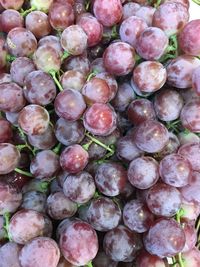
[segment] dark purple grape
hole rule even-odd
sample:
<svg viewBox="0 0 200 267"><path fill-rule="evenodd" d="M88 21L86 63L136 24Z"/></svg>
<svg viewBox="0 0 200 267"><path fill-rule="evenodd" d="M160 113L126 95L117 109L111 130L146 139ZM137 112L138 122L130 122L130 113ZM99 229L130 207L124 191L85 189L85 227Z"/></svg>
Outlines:
<svg viewBox="0 0 200 267"><path fill-rule="evenodd" d="M7 33L14 28L19 27L23 27L24 23L23 18L18 11L11 9L6 9L8 10L4 10L1 14L0 20L2 31L6 32Z"/></svg>
<svg viewBox="0 0 200 267"><path fill-rule="evenodd" d="M93 266L96 267L108 267L106 266L112 267L116 267L118 266L118 262L116 262L110 259L105 253L106 252L100 251L98 251L97 255L92 262ZM62 267L66 267L68 266L64 266Z"/></svg>
<svg viewBox="0 0 200 267"><path fill-rule="evenodd" d="M58 180L54 178L51 182L50 185L50 192L53 194L59 192L63 192L63 188L59 185Z"/></svg>
<svg viewBox="0 0 200 267"><path fill-rule="evenodd" d="M52 35L48 35L46 36L41 38L38 42L38 47L45 46L49 46L55 50L57 50L57 51L62 58L62 56L64 51L63 50L61 46L59 37Z"/></svg>
<svg viewBox="0 0 200 267"><path fill-rule="evenodd" d="M6 119L0 118L0 143L5 143L10 141L13 135L13 131L11 125Z"/></svg>
<svg viewBox="0 0 200 267"><path fill-rule="evenodd" d="M79 71L74 70L70 70L66 72L61 76L61 83L64 90L67 89L73 89L79 91L81 91L82 87L84 86L86 79L84 75L84 74Z"/></svg>
<svg viewBox="0 0 200 267"><path fill-rule="evenodd" d="M19 254L22 248L22 246L13 242L9 242L5 244L4 244L0 249L1 267L21 267L19 260Z"/></svg>
<svg viewBox="0 0 200 267"><path fill-rule="evenodd" d="M34 267L57 267L57 265L59 261L60 255L60 251L57 244L53 239L45 237L39 237L33 239L24 246L21 251L19 256L19 260L22 267L27 267L25 266Z"/></svg>
<svg viewBox="0 0 200 267"><path fill-rule="evenodd" d="M91 72L97 71L99 73L97 74L101 74L105 72L106 72L106 70L103 63L103 58L101 57L99 58L94 59L91 63Z"/></svg>
<svg viewBox="0 0 200 267"><path fill-rule="evenodd" d="M92 200L87 210L86 214L88 222L89 223L90 223L93 228L98 231L106 232L117 227L120 221L121 217L121 211L119 207L115 202L108 198L104 197L100 197Z"/></svg>
<svg viewBox="0 0 200 267"><path fill-rule="evenodd" d="M63 69L64 71L73 70L78 71L82 73L86 76L89 74L90 70L90 64L89 59L85 56L87 55L80 55L82 56L71 57L67 58L63 63Z"/></svg>
<svg viewBox="0 0 200 267"><path fill-rule="evenodd" d="M0 143L0 174L6 174L12 172L17 166L19 162L20 158L20 153L17 148L13 145L9 143Z"/></svg>
<svg viewBox="0 0 200 267"><path fill-rule="evenodd" d="M164 260L154 255L149 254L149 253L144 250L142 250L137 257L136 260L137 267L155 267L157 266L162 267L166 267L168 266L167 261Z"/></svg>
<svg viewBox="0 0 200 267"><path fill-rule="evenodd" d="M33 191L28 191L30 192L26 192L23 196L23 200L21 206L21 208L25 209L34 210L41 213L45 212L46 208L46 194L42 193L43 192Z"/></svg>
<svg viewBox="0 0 200 267"><path fill-rule="evenodd" d="M71 175L69 174L66 179L63 185L63 191L65 195L66 196L71 200L77 203L84 204L82 203L87 203L93 196L95 193L95 189L96 189L93 177L87 172L83 171L84 172L80 172L77 174Z"/></svg>

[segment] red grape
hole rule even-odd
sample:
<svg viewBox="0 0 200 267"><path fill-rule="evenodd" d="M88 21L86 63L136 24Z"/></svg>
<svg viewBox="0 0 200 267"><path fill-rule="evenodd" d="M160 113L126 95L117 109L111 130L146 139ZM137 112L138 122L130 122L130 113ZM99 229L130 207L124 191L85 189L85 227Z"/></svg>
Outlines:
<svg viewBox="0 0 200 267"><path fill-rule="evenodd" d="M5 244L0 248L0 249L1 267L21 267L19 260L19 254L22 248L20 245L13 242L9 242Z"/></svg>
<svg viewBox="0 0 200 267"><path fill-rule="evenodd" d="M6 119L0 118L0 143L5 143L10 141L13 135L13 133L11 125Z"/></svg>
<svg viewBox="0 0 200 267"><path fill-rule="evenodd" d="M30 191L23 194L23 201L21 207L23 209L34 210L41 213L45 212L46 208L46 201L47 199L46 194L42 193L43 192L34 191Z"/></svg>
<svg viewBox="0 0 200 267"><path fill-rule="evenodd" d="M14 170L17 166L19 162L20 158L20 153L17 148L13 145L9 143L0 143L0 174L5 174L9 173Z"/></svg>
<svg viewBox="0 0 200 267"><path fill-rule="evenodd" d="M136 14L136 10L137 12L140 8L140 5L138 3L132 2L127 2L129 3L125 3L123 6L123 15L122 19L123 21L132 16L135 16Z"/></svg>
<svg viewBox="0 0 200 267"><path fill-rule="evenodd" d="M86 78L85 78L84 74L79 71L74 70L70 70L66 72L61 76L61 83L64 90L67 89L73 89L78 91L82 91L81 90L85 83Z"/></svg>
<svg viewBox="0 0 200 267"><path fill-rule="evenodd" d="M153 26L152 25L153 17L156 10L157 9L151 6L142 6L136 11L135 16L136 16L142 19L146 22L149 27Z"/></svg>
<svg viewBox="0 0 200 267"><path fill-rule="evenodd" d="M184 260L184 267L199 267L200 257L200 251L196 248L193 249L187 252L182 254L182 256Z"/></svg>
<svg viewBox="0 0 200 267"><path fill-rule="evenodd" d="M89 74L90 70L90 63L88 59L85 55L80 55L82 56L71 57L66 59L63 63L63 69L64 71L73 70L78 71L82 73L86 76Z"/></svg>
<svg viewBox="0 0 200 267"><path fill-rule="evenodd" d="M192 223L188 224L190 223L184 223L183 226L184 234L185 232L186 241L183 251L182 251L183 253L188 252L195 248L195 245L197 241L197 232L194 225Z"/></svg>
<svg viewBox="0 0 200 267"><path fill-rule="evenodd" d="M136 262L137 263L137 267L167 267L167 262L166 262L162 259L154 255L152 255L148 253L144 250L142 251L141 251L137 257Z"/></svg>
<svg viewBox="0 0 200 267"><path fill-rule="evenodd" d="M100 251L99 251L97 255L93 261L92 263L94 267L108 267L106 266L112 267L116 267L118 266L118 262L116 262L110 259L105 253L106 252Z"/></svg>
<svg viewBox="0 0 200 267"><path fill-rule="evenodd" d="M193 71L192 80L192 86L195 91L198 95L199 97L200 93L200 66Z"/></svg>
<svg viewBox="0 0 200 267"><path fill-rule="evenodd" d="M24 2L24 0L0 0L0 4L1 4L3 8L7 9L11 9L18 10L21 8Z"/></svg>
<svg viewBox="0 0 200 267"><path fill-rule="evenodd" d="M14 28L19 27L23 27L24 23L23 18L18 11L11 9L7 9L1 13L0 21L2 30L3 31L7 33Z"/></svg>

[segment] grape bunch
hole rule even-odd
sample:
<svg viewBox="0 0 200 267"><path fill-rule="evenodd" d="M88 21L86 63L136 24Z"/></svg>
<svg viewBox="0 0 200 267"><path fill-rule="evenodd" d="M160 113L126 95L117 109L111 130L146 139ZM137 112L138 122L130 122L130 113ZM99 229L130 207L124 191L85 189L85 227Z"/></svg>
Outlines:
<svg viewBox="0 0 200 267"><path fill-rule="evenodd" d="M189 0L0 0L0 267L200 267L200 262L200 19L189 20Z"/></svg>

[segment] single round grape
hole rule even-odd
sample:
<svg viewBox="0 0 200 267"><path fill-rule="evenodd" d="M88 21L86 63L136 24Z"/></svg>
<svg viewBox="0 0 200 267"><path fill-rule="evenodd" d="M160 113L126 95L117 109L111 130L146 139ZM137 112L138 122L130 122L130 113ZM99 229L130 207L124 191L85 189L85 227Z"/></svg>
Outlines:
<svg viewBox="0 0 200 267"><path fill-rule="evenodd" d="M90 224L94 229L99 231L106 232L117 227L120 221L121 217L121 211L117 204L116 204L110 199L106 197L100 197L92 200L87 210L87 219Z"/></svg>
<svg viewBox="0 0 200 267"><path fill-rule="evenodd" d="M32 11L27 15L25 19L25 23L26 29L32 32L36 38L40 38L45 36L51 33L51 27L49 22L48 17L44 12L40 11Z"/></svg>
<svg viewBox="0 0 200 267"><path fill-rule="evenodd" d="M17 166L19 162L20 158L20 153L17 148L13 145L9 143L0 143L0 174L5 174L9 173L14 170Z"/></svg>
<svg viewBox="0 0 200 267"><path fill-rule="evenodd" d="M17 57L28 57L30 56L34 53L37 48L37 41L35 37L31 32L26 29L22 27L16 27L8 32L7 39L6 38L7 48L9 52L9 53Z"/></svg>
<svg viewBox="0 0 200 267"><path fill-rule="evenodd" d="M50 24L53 28L53 29L62 31L66 28L74 23L74 12L73 8L70 4L65 2L65 3L54 2L50 7L48 15Z"/></svg>
<svg viewBox="0 0 200 267"><path fill-rule="evenodd" d="M183 220L190 223L190 222L194 222L198 217L200 212L200 207L198 202L191 201L187 201L184 197L183 195L182 197L182 206L181 206L184 211L184 213L182 217Z"/></svg>
<svg viewBox="0 0 200 267"><path fill-rule="evenodd" d="M175 215L177 213L181 206L181 202L182 200L180 192L176 188L166 184L162 183L159 182L149 189L146 199L147 205L151 212L156 215L158 216L167 217L171 217Z"/></svg>
<svg viewBox="0 0 200 267"><path fill-rule="evenodd" d="M153 105L150 100L140 98L142 99L137 99L132 101L128 107L127 112L128 117L129 121L133 123L134 125L138 125L147 120L152 120L156 118L156 117Z"/></svg>
<svg viewBox="0 0 200 267"><path fill-rule="evenodd" d="M109 2L105 0L95 0L93 6L93 11L95 15L95 17L99 20L102 25L107 27L111 27L118 23L120 20L122 16L122 5L120 0L110 0Z"/></svg>
<svg viewBox="0 0 200 267"><path fill-rule="evenodd" d="M200 172L200 164L199 160L200 154L200 144L198 143L189 143L180 147L178 151L178 154L182 155L185 158L190 162L193 171L197 171Z"/></svg>
<svg viewBox="0 0 200 267"><path fill-rule="evenodd" d="M19 256L19 260L22 267L30 266L31 267L57 267L57 265L59 261L60 255L60 251L57 244L53 239L46 237L39 237L33 239L24 246L21 251Z"/></svg>
<svg viewBox="0 0 200 267"><path fill-rule="evenodd" d="M41 213L45 212L46 208L46 198L47 198L45 193L40 192L36 191L30 191L23 194L23 200L21 206L21 208L30 210L34 210Z"/></svg>
<svg viewBox="0 0 200 267"><path fill-rule="evenodd" d="M71 175L69 174L66 179L63 185L63 191L66 196L73 201L81 204L86 203L92 198L95 193L95 185L93 177L87 172L83 171L84 172L80 172L77 174Z"/></svg>
<svg viewBox="0 0 200 267"><path fill-rule="evenodd" d="M182 55L172 60L167 66L167 83L172 86L182 89L192 87L192 76L193 72L196 68L200 66L200 60L197 58L193 56L186 55Z"/></svg>
<svg viewBox="0 0 200 267"><path fill-rule="evenodd" d="M199 133L200 131L200 112L199 114L200 108L200 100L198 99L194 100L192 100L184 105L182 109L180 117L183 127L194 133Z"/></svg>
<svg viewBox="0 0 200 267"><path fill-rule="evenodd" d="M23 18L18 11L11 9L6 9L8 10L4 10L1 14L0 20L1 24L2 31L6 32L7 33L14 28L19 27L23 27L24 23Z"/></svg>
<svg viewBox="0 0 200 267"><path fill-rule="evenodd" d="M174 90L170 89L166 89L159 92L155 95L154 104L154 108L156 112L157 117L161 120L166 121L172 121L178 119L180 115L180 113L183 107L183 103L184 105L183 99L180 93Z"/></svg>
<svg viewBox="0 0 200 267"><path fill-rule="evenodd" d="M112 74L118 76L123 76L131 72L132 71L135 64L135 51L133 47L128 44L124 42L119 41L109 45L105 50L103 56L104 65L107 71Z"/></svg>
<svg viewBox="0 0 200 267"><path fill-rule="evenodd" d="M150 96L152 93L146 93L141 91L138 86L134 83L133 79L131 79L130 82L130 84L132 88L136 95L140 96L145 98Z"/></svg>
<svg viewBox="0 0 200 267"><path fill-rule="evenodd" d="M138 241L140 241L137 234L132 232L126 227L122 225L119 225L119 226L107 232L104 237L103 244L103 248L108 257L115 261L125 261L130 258L128 257L133 257L139 249L138 250L138 246L140 246Z"/></svg>
<svg viewBox="0 0 200 267"><path fill-rule="evenodd" d="M103 63L103 59L104 58L100 57L95 59L91 62L91 72L93 72L97 71L98 73L99 74L103 74L101 73L106 72L106 70Z"/></svg>
<svg viewBox="0 0 200 267"><path fill-rule="evenodd" d="M64 71L73 70L79 71L85 75L86 77L90 72L90 63L88 58L84 55L79 55L81 56L72 57L68 58L64 61L62 66Z"/></svg>
<svg viewBox="0 0 200 267"><path fill-rule="evenodd" d="M81 171L85 168L88 163L89 156L87 151L83 149L80 145L76 144L69 146L63 150L60 156L60 164L63 170L67 171L70 173L77 173Z"/></svg>
<svg viewBox="0 0 200 267"><path fill-rule="evenodd" d="M43 235L43 233L45 225L44 216L38 212L33 210L20 210L12 216L12 217L9 224L9 232L13 241L19 244L25 244L29 241L35 237Z"/></svg>
<svg viewBox="0 0 200 267"><path fill-rule="evenodd" d="M193 20L186 24L179 36L179 42L178 42L181 49L185 54L196 56L199 56L200 52L200 19L195 19L197 20Z"/></svg>
<svg viewBox="0 0 200 267"><path fill-rule="evenodd" d="M155 27L150 27L146 29L145 29L138 38L136 45L136 50L139 55L143 58L147 60L157 60L162 57L165 53L168 46L169 41L168 38L164 32L160 29Z"/></svg>
<svg viewBox="0 0 200 267"><path fill-rule="evenodd" d="M186 267L190 267L190 266L194 267L198 267L199 266L200 258L200 252L197 248L193 248L193 249L187 252L182 254L182 256L184 260L184 266Z"/></svg>
<svg viewBox="0 0 200 267"><path fill-rule="evenodd" d="M0 84L4 83L8 83L12 82L11 74L5 73L1 73L0 76Z"/></svg>
<svg viewBox="0 0 200 267"><path fill-rule="evenodd" d="M11 82L12 83L4 83L0 84L0 110L4 111L5 112L17 112L21 110L24 107L25 103L25 99L23 95L23 91L22 88L15 83Z"/></svg>
<svg viewBox="0 0 200 267"><path fill-rule="evenodd" d="M185 243L185 235L183 230L180 224L173 219L158 219L150 228L150 229L147 234L144 238L144 244L145 248L150 254L155 255L161 258L174 256L180 252L181 252L184 247Z"/></svg>
<svg viewBox="0 0 200 267"><path fill-rule="evenodd" d="M189 252L190 251L195 248L195 245L197 241L197 232L194 225L191 223L184 223L183 226L184 234L185 232L186 242L184 248L182 252L183 253Z"/></svg>
<svg viewBox="0 0 200 267"><path fill-rule="evenodd" d="M157 9L151 6L145 5L146 6L142 6L136 11L135 16L136 16L144 20L149 27L153 26L152 25L153 19L154 14L156 10Z"/></svg>
<svg viewBox="0 0 200 267"><path fill-rule="evenodd" d="M179 138L180 145L184 145L190 143L199 143L200 141L200 139L198 135L194 133L188 131L188 133L184 131L181 131L178 135L178 140Z"/></svg>
<svg viewBox="0 0 200 267"><path fill-rule="evenodd" d="M76 213L77 209L77 204L73 202L68 198L61 192L57 192L49 195L47 199L47 211L50 217L54 219L55 220L62 220L66 218L71 217Z"/></svg>
<svg viewBox="0 0 200 267"><path fill-rule="evenodd" d="M139 200L130 200L132 201L126 203L123 210L123 219L125 226L126 226L132 231L139 233L143 233L147 231L150 227L154 220L154 216L149 210L145 204Z"/></svg>
<svg viewBox="0 0 200 267"><path fill-rule="evenodd" d="M185 200L189 202L200 203L200 197L199 199L200 191L200 177L199 172L193 171L192 174L189 184L181 188L180 189L182 195Z"/></svg>
<svg viewBox="0 0 200 267"><path fill-rule="evenodd" d="M6 143L10 141L13 135L13 131L11 125L6 119L0 118L0 143Z"/></svg>
<svg viewBox="0 0 200 267"><path fill-rule="evenodd" d="M98 240L97 235L93 228L87 223L80 220L78 221L73 221L67 225L65 229L61 232L60 241L59 243L61 251L66 260L67 260L72 264L79 266L85 265L93 259L94 259L98 251Z"/></svg>
<svg viewBox="0 0 200 267"><path fill-rule="evenodd" d="M24 85L24 81L28 74L34 71L35 71L35 66L32 60L26 57L18 57L11 63L10 72L12 80L19 85L22 86Z"/></svg>
<svg viewBox="0 0 200 267"><path fill-rule="evenodd" d="M159 177L159 166L157 161L153 158L145 156L141 157L139 157L133 160L130 164L128 168L128 179L130 183L134 186L139 189L147 189L151 187L158 181Z"/></svg>
<svg viewBox="0 0 200 267"><path fill-rule="evenodd" d="M39 149L46 150L53 148L57 142L57 140L55 136L54 132L51 126L49 126L46 131L42 134L38 135L28 135L28 140L31 145Z"/></svg>
<svg viewBox="0 0 200 267"><path fill-rule="evenodd" d="M56 87L54 82L50 75L40 70L36 70L38 71L33 71L26 76L24 83L24 93L25 97L29 103L35 104L42 105L44 106L49 104L53 101L56 96Z"/></svg>
<svg viewBox="0 0 200 267"><path fill-rule="evenodd" d="M86 33L88 38L87 43L88 43L88 47L92 47L96 45L101 41L103 33L103 27L99 21L93 16L89 13L83 13L78 19L77 24L82 27L82 28Z"/></svg>
<svg viewBox="0 0 200 267"><path fill-rule="evenodd" d="M189 13L187 8L180 3L176 2L166 2L168 3L161 4L157 9L154 14L153 19L153 26L160 28L169 36L176 34L181 31L184 26L186 25L189 20Z"/></svg>
<svg viewBox="0 0 200 267"><path fill-rule="evenodd" d="M53 0L30 0L30 3L31 7L36 8L38 10L45 12L45 13L48 12L48 11L50 7L53 2Z"/></svg>
<svg viewBox="0 0 200 267"><path fill-rule="evenodd" d="M140 9L140 5L138 3L132 2L127 2L129 3L125 3L122 8L123 15L122 18L123 21L132 16L135 16L136 15L136 11L137 11Z"/></svg>
<svg viewBox="0 0 200 267"><path fill-rule="evenodd" d="M49 124L49 115L48 111L44 108L38 105L32 104L33 105L28 105L22 109L19 115L18 122L20 126L25 133L29 135L37 135L44 134L48 128Z"/></svg>
<svg viewBox="0 0 200 267"><path fill-rule="evenodd" d="M96 103L89 107L84 114L83 121L84 127L90 132L95 135L107 136L115 130L117 126L117 116L114 110L110 105L101 103Z"/></svg>
<svg viewBox="0 0 200 267"><path fill-rule="evenodd" d="M192 86L195 91L199 97L200 93L200 66L198 67L193 71L192 78Z"/></svg>
<svg viewBox="0 0 200 267"><path fill-rule="evenodd" d="M17 267L21 267L19 260L19 254L22 248L20 245L13 242L7 242L7 243L3 245L0 249L1 266L4 267L13 267L11 266Z"/></svg>
<svg viewBox="0 0 200 267"><path fill-rule="evenodd" d="M107 84L105 80L98 78L95 77L93 78L87 82L85 84L82 89L82 94L84 97L86 104L91 105L95 103L105 103L109 102L111 94L109 85Z"/></svg>
<svg viewBox="0 0 200 267"><path fill-rule="evenodd" d="M22 6L24 4L24 0L0 0L0 4L1 4L3 8L8 9L10 9L19 10Z"/></svg>
<svg viewBox="0 0 200 267"><path fill-rule="evenodd" d="M134 141L138 148L146 152L151 153L156 153L160 151L165 147L169 140L169 134L167 129L164 125L159 122L151 120L149 120L140 124L136 130L135 134L134 135Z"/></svg>
<svg viewBox="0 0 200 267"><path fill-rule="evenodd" d="M46 36L41 38L38 42L38 47L43 46L49 46L55 50L57 50L57 51L62 58L62 56L64 51L63 50L61 46L59 37L52 35L48 35Z"/></svg>
<svg viewBox="0 0 200 267"><path fill-rule="evenodd" d="M59 51L55 50L56 49L48 45L43 45L37 48L37 49L33 55L33 59L35 66L36 64L37 69L41 70L45 72L48 72L53 70L56 71L60 70L61 64L61 60L60 56Z"/></svg>
<svg viewBox="0 0 200 267"><path fill-rule="evenodd" d="M106 266L112 267L116 267L118 266L118 262L116 262L110 259L105 253L106 252L100 251L98 251L97 255L92 262L93 266L96 267L108 267Z"/></svg>
<svg viewBox="0 0 200 267"><path fill-rule="evenodd" d="M0 70L6 66L6 61L7 53L8 53L6 48L5 45L5 38L4 38L0 36Z"/></svg>
<svg viewBox="0 0 200 267"><path fill-rule="evenodd" d="M51 178L54 176L59 169L59 156L52 151L50 150L44 150L42 151L37 153L35 157L32 160L30 166L30 171L33 175L35 177L38 179Z"/></svg>
<svg viewBox="0 0 200 267"><path fill-rule="evenodd" d="M6 212L13 213L20 207L22 200L22 196L21 192L18 192L17 188L10 185L1 181L0 184L0 215L4 215Z"/></svg>
<svg viewBox="0 0 200 267"><path fill-rule="evenodd" d="M142 250L137 257L136 260L137 267L157 267L155 266L163 267L167 267L168 265L166 261L154 255L149 254L149 253L144 250Z"/></svg>
<svg viewBox="0 0 200 267"><path fill-rule="evenodd" d="M75 70L70 70L66 72L61 76L61 83L64 90L67 89L72 89L76 90L80 92L86 81L86 79L83 73L80 72Z"/></svg>
<svg viewBox="0 0 200 267"><path fill-rule="evenodd" d="M140 18L135 16L132 16L124 20L120 26L119 32L121 40L124 42L126 42L135 48L137 40L141 33L148 27L146 23L143 19Z"/></svg>
<svg viewBox="0 0 200 267"><path fill-rule="evenodd" d="M164 182L169 185L176 187L181 187L185 186L189 184L192 168L192 167L187 159L182 156L178 154L171 154L162 159L160 163L159 170L160 175L163 181Z"/></svg>

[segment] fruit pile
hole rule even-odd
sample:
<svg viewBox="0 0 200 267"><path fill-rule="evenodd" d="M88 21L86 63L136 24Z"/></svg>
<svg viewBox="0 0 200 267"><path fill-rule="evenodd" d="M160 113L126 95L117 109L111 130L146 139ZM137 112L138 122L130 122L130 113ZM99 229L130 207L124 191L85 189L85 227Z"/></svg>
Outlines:
<svg viewBox="0 0 200 267"><path fill-rule="evenodd" d="M189 0L90 0L0 0L0 267L74 267L78 266L101 267L200 267L200 260L200 76L200 19L189 21Z"/></svg>

